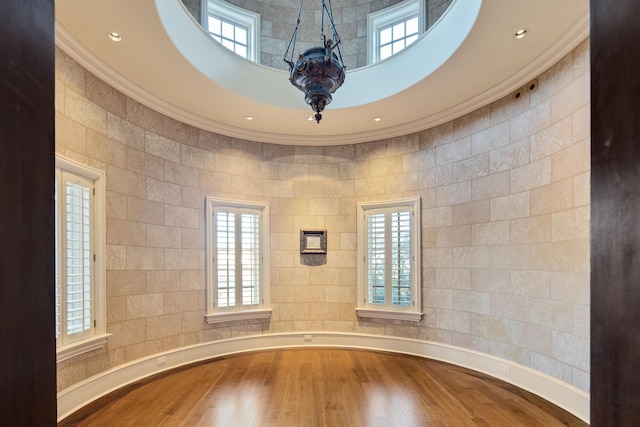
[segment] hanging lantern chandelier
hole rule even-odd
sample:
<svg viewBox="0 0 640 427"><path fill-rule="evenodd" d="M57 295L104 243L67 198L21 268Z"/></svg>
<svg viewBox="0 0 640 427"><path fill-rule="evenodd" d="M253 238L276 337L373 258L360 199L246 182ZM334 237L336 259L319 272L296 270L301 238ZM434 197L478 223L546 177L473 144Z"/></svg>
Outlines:
<svg viewBox="0 0 640 427"><path fill-rule="evenodd" d="M323 45L310 48L301 53L296 61L293 60L298 29L300 24L300 17L302 12L303 0L301 0L299 13L294 31L284 56L284 61L289 65L290 73L290 80L293 85L305 93L305 100L315 113L314 118L318 124L322 118L322 111L332 100L332 94L343 84L345 77L345 67L343 63L340 47L340 39L335 28L330 0L326 1L322 0L322 12L320 32L320 39ZM328 22L331 32L329 36L325 35L325 18Z"/></svg>

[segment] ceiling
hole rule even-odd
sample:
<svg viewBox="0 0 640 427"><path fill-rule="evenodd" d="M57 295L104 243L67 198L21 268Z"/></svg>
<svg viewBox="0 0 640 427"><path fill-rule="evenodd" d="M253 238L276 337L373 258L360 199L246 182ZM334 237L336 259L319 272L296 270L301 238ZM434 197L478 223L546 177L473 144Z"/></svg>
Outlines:
<svg viewBox="0 0 640 427"><path fill-rule="evenodd" d="M313 113L304 102L304 95L289 83L288 73L244 60L213 41L193 19L179 0L56 0L56 44L89 71L130 97L170 117L206 130L238 138L271 143L315 146L356 143L404 135L446 122L483 106L514 91L546 70L589 36L588 0L455 0L441 20L415 43L397 55L377 64L348 71L344 85L333 95L333 101L325 110L320 124L306 119ZM122 34L122 42L115 43L106 36L110 30ZM525 27L529 33L522 39L514 39L514 32Z"/></svg>

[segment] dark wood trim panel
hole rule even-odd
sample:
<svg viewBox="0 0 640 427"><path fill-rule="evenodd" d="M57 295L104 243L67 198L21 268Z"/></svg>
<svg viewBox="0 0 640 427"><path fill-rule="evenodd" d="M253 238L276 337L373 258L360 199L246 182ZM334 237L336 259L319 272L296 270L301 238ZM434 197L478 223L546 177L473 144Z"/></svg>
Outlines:
<svg viewBox="0 0 640 427"><path fill-rule="evenodd" d="M3 426L47 426L56 424L56 380L54 322L54 225L53 221L54 129L54 0L1 0L0 5L0 121L0 412Z"/></svg>
<svg viewBox="0 0 640 427"><path fill-rule="evenodd" d="M595 426L627 426L640 425L640 149L640 33L638 27L640 20L640 3L636 0L591 0L591 111L592 119L591 210L591 423Z"/></svg>

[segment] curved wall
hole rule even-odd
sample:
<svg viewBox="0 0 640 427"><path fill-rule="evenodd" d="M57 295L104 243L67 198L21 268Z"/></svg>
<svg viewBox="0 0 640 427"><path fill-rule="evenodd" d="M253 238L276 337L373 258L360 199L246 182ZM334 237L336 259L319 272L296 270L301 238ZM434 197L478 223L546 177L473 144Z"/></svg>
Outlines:
<svg viewBox="0 0 640 427"><path fill-rule="evenodd" d="M361 333L438 342L490 354L530 367L588 392L589 379L589 62L587 41L539 78L539 89L516 100L510 96L441 126L402 137L347 146L315 147L274 145L228 138L182 124L157 113L119 93L85 71L58 49L56 53L56 152L107 172L107 331L112 334L107 348L58 363L59 391L97 374L163 351L240 336L309 331ZM204 196L269 201L271 209L271 320L207 325L204 320ZM359 320L355 313L356 279L356 202L417 195L422 196L423 319L420 323ZM328 228L328 262L321 266L302 266L299 256L299 229Z"/></svg>

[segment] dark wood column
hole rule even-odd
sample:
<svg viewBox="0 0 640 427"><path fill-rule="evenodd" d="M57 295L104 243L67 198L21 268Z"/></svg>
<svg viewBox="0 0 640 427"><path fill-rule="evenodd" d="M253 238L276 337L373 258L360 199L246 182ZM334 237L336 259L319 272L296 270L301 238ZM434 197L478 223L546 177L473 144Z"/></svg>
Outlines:
<svg viewBox="0 0 640 427"><path fill-rule="evenodd" d="M591 70L592 158L591 181L591 416L592 426L640 426L640 30L640 3L636 0L591 0Z"/></svg>
<svg viewBox="0 0 640 427"><path fill-rule="evenodd" d="M10 426L50 426L56 424L56 384L54 310L54 224L53 220L54 134L54 0L1 0L0 5L0 362L0 424Z"/></svg>

